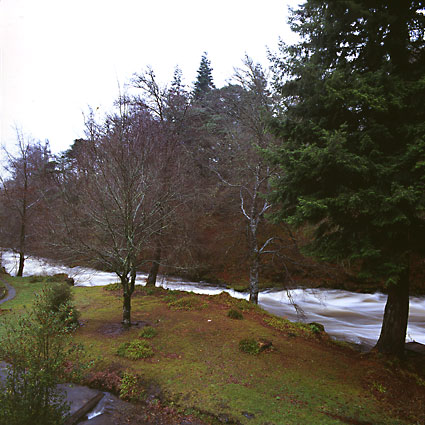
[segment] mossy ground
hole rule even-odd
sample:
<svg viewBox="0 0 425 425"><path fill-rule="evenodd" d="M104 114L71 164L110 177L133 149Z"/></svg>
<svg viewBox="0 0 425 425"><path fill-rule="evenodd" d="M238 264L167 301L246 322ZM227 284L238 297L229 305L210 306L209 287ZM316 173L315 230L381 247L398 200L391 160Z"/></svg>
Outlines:
<svg viewBox="0 0 425 425"><path fill-rule="evenodd" d="M89 357L95 360L95 369L101 371L113 366L115 370L141 376L148 382L157 382L168 402L183 412L204 412L207 416L206 423L224 422L256 425L309 424L409 424L425 423L425 385L408 364L389 363L373 354L364 355L334 343L324 334L315 334L305 326L294 325L282 319L276 319L258 308L223 294L212 297L172 292L161 289L137 289L132 298L132 321L153 326L157 333L149 342L155 355L148 359L131 360L116 356L117 349L122 343L139 339L141 327L136 325L127 331L122 331L120 326L122 306L120 291L105 291L102 287L74 288L75 304L80 311L83 324L75 334L75 339L85 344ZM24 279L12 281L17 290L17 298L3 307L18 309L29 301L37 283L30 284ZM253 356L239 351L239 343L243 338L265 339L273 342L273 348ZM198 297L202 308L176 309L169 304L187 297L192 300L189 304L193 307L193 297ZM233 320L226 315L230 308L241 308L245 320Z"/></svg>

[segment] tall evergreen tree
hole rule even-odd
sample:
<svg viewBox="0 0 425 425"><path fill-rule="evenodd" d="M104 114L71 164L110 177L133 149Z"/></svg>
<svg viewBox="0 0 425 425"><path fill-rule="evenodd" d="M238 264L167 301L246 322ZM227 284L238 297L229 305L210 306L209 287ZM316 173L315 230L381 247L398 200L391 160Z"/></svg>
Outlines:
<svg viewBox="0 0 425 425"><path fill-rule="evenodd" d="M201 62L199 68L197 72L197 78L194 84L193 97L195 99L201 99L209 92L215 87L213 80L212 73L212 69L210 61L207 57L207 53L205 51L202 57Z"/></svg>
<svg viewBox="0 0 425 425"><path fill-rule="evenodd" d="M332 1L308 0L293 13L290 22L292 29L301 36L301 42L291 46L281 43L279 56L274 57L275 82L283 97L284 113L274 127L282 139L282 146L270 156L284 169L276 183L274 197L282 206L280 214L293 223L312 223L316 229L310 251L321 259L335 261L347 259L357 263L364 277L385 280L388 294L381 333L377 346L380 352L403 355L409 308L409 273L412 254L423 250L425 197L425 110L422 103L425 96L425 1L362 0Z"/></svg>

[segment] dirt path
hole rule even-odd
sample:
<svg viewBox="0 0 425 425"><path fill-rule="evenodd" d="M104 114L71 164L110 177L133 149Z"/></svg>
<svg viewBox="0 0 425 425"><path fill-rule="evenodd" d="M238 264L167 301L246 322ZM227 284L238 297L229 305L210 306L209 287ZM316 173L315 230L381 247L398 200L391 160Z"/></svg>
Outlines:
<svg viewBox="0 0 425 425"><path fill-rule="evenodd" d="M6 286L8 292L6 296L2 299L0 301L0 305L7 301L11 300L12 299L16 296L16 291L12 286L2 279L0 277L0 281Z"/></svg>

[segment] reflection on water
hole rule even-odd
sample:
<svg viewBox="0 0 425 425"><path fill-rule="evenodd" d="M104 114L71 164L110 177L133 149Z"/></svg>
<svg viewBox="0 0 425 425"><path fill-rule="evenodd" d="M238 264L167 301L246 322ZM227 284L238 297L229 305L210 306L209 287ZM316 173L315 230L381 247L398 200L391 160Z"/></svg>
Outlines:
<svg viewBox="0 0 425 425"><path fill-rule="evenodd" d="M381 293L369 294L362 294L339 290L319 289L291 289L290 294L292 299L303 311L305 316L303 320L310 322L314 321L324 324L327 333L338 339L345 340L373 347L379 336L386 299L386 295ZM81 286L98 286L119 281L114 273L102 272L87 268L79 267L70 268L54 264L46 260L35 258L28 258L25 263L24 276L60 273L65 273L74 278L76 285ZM262 291L259 296L259 304L266 310L278 316L285 317L291 320L296 320L300 319L289 299L287 291L283 290ZM206 283L194 283L175 278L159 277L157 286L175 290L179 290L211 295L218 294L224 291L237 298L248 299L248 293L241 293ZM415 341L425 344L425 297L411 297L407 341ZM3 264L8 272L12 274L16 273L18 261L15 255L7 250L3 255ZM144 285L147 274L137 274L136 284Z"/></svg>

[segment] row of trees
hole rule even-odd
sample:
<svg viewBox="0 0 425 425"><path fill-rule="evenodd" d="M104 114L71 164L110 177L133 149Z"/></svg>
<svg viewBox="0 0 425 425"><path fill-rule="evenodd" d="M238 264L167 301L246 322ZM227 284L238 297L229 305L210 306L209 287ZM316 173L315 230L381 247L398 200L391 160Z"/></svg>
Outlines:
<svg viewBox="0 0 425 425"><path fill-rule="evenodd" d="M250 277L250 300L258 303L260 256L270 251L275 240L260 229L271 206L264 196L268 191L268 181L274 170L264 160L260 150L271 146L275 138L265 130L274 108L265 72L249 58L245 59L244 68L236 74L234 83L220 89L214 88L209 61L204 54L193 93L189 93L181 82L181 73L177 68L170 86L159 86L152 68L133 76L128 93L117 98L115 111L99 119L92 110L86 118L86 137L75 141L70 149L57 157L50 157L46 146L44 162L32 162L32 157L22 154L26 151L40 151L40 145L19 138L19 156L10 163L9 179L3 181L4 213L15 226L3 227L5 245L16 248L22 259L18 274L22 274L26 249L37 252L35 240L27 230L32 229L43 246L43 255L58 257L72 264L81 262L117 273L123 288L123 324L131 325L131 300L137 272L152 263L147 284L154 284L160 264L177 274L186 270L202 273L210 259L206 239L213 243L222 236L210 234L228 226L232 245L222 246L223 258L234 243L242 251L245 244ZM30 215L28 211L28 194L30 190L40 207ZM13 228L21 227L25 243L13 240ZM11 201L27 212L11 217ZM16 176L33 168L24 185ZM14 196L7 197L13 184L17 190ZM240 238L245 239L241 247Z"/></svg>
<svg viewBox="0 0 425 425"><path fill-rule="evenodd" d="M272 57L273 81L271 86L263 69L248 58L232 83L215 89L209 60L203 55L193 93L187 92L178 69L169 87L159 85L151 68L131 80L131 94L118 98L116 112L97 122L91 113L87 120L87 134L59 159L44 165L43 181L41 203L20 198L21 224L34 204L42 204L47 218L44 233L55 246L55 250L76 261L89 260L118 274L124 289L124 324L130 325L130 302L136 271L147 261L153 264L149 281L153 283L160 264L170 264L171 251L177 267L202 266L202 253L211 237L206 230L221 220L237 223L235 234L247 235L244 242L249 258L250 300L258 303L258 277L263 254L280 254L283 226L314 229L307 248L309 253L322 260L348 264L359 277L385 281L388 298L378 350L401 355L404 349L408 313L410 261L423 252L424 212L425 117L421 101L424 97L425 50L424 42L425 22L423 1L414 0L397 4L391 1L369 2L362 0L330 2L308 0L291 14L292 29L300 35L300 42L293 45L281 43L279 53ZM14 185L27 194L28 184L12 172L12 177L3 183L2 195L8 200ZM265 226L266 217L274 217L275 227ZM14 244L23 252L26 244ZM279 265L283 270L288 264L282 261Z"/></svg>

